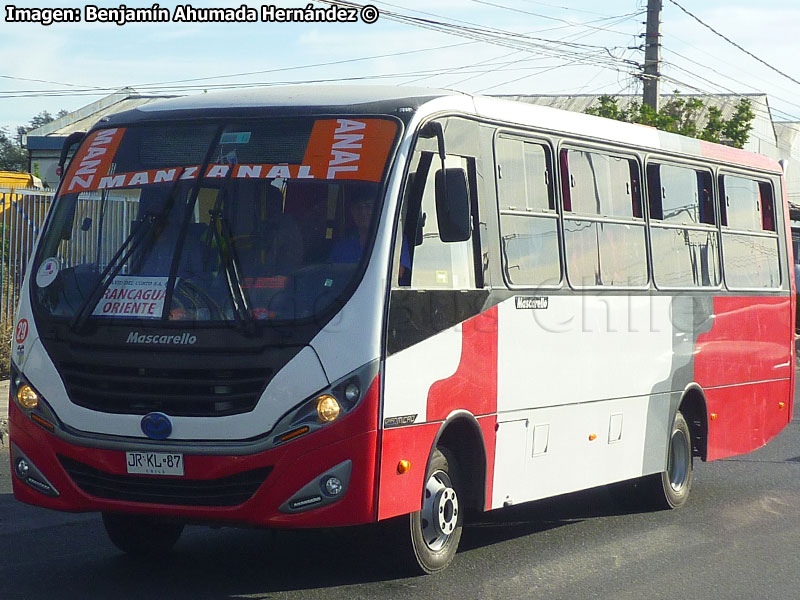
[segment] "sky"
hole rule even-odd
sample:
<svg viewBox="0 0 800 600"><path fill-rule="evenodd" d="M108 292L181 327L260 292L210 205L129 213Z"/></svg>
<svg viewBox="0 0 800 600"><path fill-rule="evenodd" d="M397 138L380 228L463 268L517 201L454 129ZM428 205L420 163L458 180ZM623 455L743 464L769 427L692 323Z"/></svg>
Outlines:
<svg viewBox="0 0 800 600"><path fill-rule="evenodd" d="M317 82L439 87L486 94L549 94L642 93L637 64L643 62L642 46L647 0L403 0L402 4L369 0L379 13L377 22L301 23L207 23L177 22L117 24L81 22L50 24L9 22L9 0L4 0L0 24L0 126L12 131L41 111L76 110L127 85L142 94L198 94L232 86ZM800 121L800 35L800 2L780 0L662 0L663 93L678 89L685 93L767 93L775 120ZM194 8L253 7L258 14L262 6L305 8L309 0L266 0L262 2L202 0L190 4ZM11 0L18 9L70 8L85 17L85 3L57 0L40 3ZM687 15L676 3L764 62L759 62ZM153 2L127 0L129 8L150 8ZM120 3L99 1L100 8L119 8ZM162 2L172 15L176 3Z"/></svg>

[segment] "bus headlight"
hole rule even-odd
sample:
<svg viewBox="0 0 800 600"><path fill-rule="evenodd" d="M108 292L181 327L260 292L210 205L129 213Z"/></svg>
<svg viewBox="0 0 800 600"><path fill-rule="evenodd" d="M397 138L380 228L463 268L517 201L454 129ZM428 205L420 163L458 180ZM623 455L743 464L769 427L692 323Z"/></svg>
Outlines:
<svg viewBox="0 0 800 600"><path fill-rule="evenodd" d="M335 382L328 387L318 392L285 414L272 431L274 445L281 444L305 435L340 420L355 408L362 399L364 392L378 375L379 361L374 360Z"/></svg>
<svg viewBox="0 0 800 600"><path fill-rule="evenodd" d="M17 400L21 407L28 410L32 410L37 408L39 404L39 396L28 383L23 383L17 390L17 395L16 393Z"/></svg>
<svg viewBox="0 0 800 600"><path fill-rule="evenodd" d="M329 423L335 420L339 415L341 411L341 406L336 398L328 394L317 397L316 404L317 418L320 423Z"/></svg>
<svg viewBox="0 0 800 600"><path fill-rule="evenodd" d="M54 431L58 421L54 413L45 400L19 371L12 363L11 371L10 388L10 393L11 399L17 407L33 421L50 432Z"/></svg>

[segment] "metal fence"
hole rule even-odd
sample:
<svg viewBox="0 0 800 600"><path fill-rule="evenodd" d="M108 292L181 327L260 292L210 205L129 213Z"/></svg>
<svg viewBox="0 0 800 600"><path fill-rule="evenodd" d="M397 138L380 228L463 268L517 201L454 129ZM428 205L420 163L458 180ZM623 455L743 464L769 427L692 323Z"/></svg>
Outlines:
<svg viewBox="0 0 800 600"><path fill-rule="evenodd" d="M34 189L14 189L0 188L0 325L13 320L23 279L37 238L52 203L54 192Z"/></svg>
<svg viewBox="0 0 800 600"><path fill-rule="evenodd" d="M130 233L133 220L138 211L139 195L138 190L134 192L127 191L82 193L74 201L71 227L60 241L56 255L61 269L82 265L90 265L99 272L106 266L120 246ZM39 234L52 204L54 193L40 190L20 189L12 190L0 188L0 257L0 325L13 320L23 280Z"/></svg>

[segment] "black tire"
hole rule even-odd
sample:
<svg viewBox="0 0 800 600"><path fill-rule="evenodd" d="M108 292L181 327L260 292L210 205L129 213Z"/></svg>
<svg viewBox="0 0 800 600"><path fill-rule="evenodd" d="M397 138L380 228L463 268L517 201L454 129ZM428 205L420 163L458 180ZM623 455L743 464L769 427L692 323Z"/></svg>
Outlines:
<svg viewBox="0 0 800 600"><path fill-rule="evenodd" d="M693 460L690 429L682 413L677 411L670 430L667 471L609 485L607 489L617 505L626 510L649 509L659 510L680 508L688 501L693 479Z"/></svg>
<svg viewBox="0 0 800 600"><path fill-rule="evenodd" d="M693 467L692 438L688 424L681 412L677 411L670 431L667 470L652 477L651 490L652 505L657 508L668 509L674 509L682 507L688 501L693 479Z"/></svg>
<svg viewBox="0 0 800 600"><path fill-rule="evenodd" d="M122 551L132 556L145 558L163 555L170 551L180 537L184 527L183 523L177 523L146 516L103 513L103 523L108 536L113 544Z"/></svg>
<svg viewBox="0 0 800 600"><path fill-rule="evenodd" d="M422 510L399 518L392 524L396 547L400 554L401 562L405 570L413 574L431 574L443 571L452 561L457 551L463 530L464 490L458 464L453 453L444 447L434 449L426 474Z"/></svg>

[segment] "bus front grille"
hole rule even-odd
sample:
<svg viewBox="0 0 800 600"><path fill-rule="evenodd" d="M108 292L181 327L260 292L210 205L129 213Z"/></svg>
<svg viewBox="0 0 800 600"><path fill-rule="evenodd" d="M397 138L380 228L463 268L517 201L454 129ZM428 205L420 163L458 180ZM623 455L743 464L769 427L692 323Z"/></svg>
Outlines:
<svg viewBox="0 0 800 600"><path fill-rule="evenodd" d="M224 416L244 413L253 410L272 374L272 370L261 368L198 369L104 365L63 362L61 366L61 372L70 400L74 403L89 409L107 413L143 415L153 411L159 411L174 416Z"/></svg>
<svg viewBox="0 0 800 600"><path fill-rule="evenodd" d="M252 497L271 472L272 466L247 471L223 478L208 480L199 480L133 475L117 475L104 472L59 454L59 461L76 485L84 492L94 497L115 500L155 504L216 507L227 507L240 505Z"/></svg>

